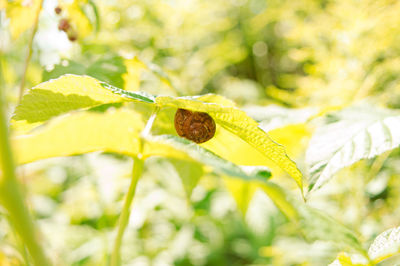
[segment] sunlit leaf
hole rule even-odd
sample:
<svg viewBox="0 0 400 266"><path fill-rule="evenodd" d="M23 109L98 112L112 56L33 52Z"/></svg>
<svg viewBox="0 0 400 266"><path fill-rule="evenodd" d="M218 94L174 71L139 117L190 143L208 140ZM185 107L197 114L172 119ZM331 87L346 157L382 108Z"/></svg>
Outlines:
<svg viewBox="0 0 400 266"><path fill-rule="evenodd" d="M242 111L234 107L228 106L223 106L218 104L202 102L202 101L188 97L177 98L160 96L156 98L156 103L163 108L168 106L176 108L182 108L195 111L206 112L214 119L217 125L217 131L215 136L210 140L201 145L220 156L237 164L248 165L269 165L271 161L290 174L302 189L302 174L297 168L295 163L287 157L284 147L274 142L270 138L264 131L259 128L257 123ZM171 124L173 119L171 112L169 119Z"/></svg>
<svg viewBox="0 0 400 266"><path fill-rule="evenodd" d="M13 39L17 39L20 35L28 29L31 28L35 20L37 12L40 7L40 0L31 0L27 1L21 0L16 1L7 1L6 11L6 15L10 20L10 27L11 35Z"/></svg>
<svg viewBox="0 0 400 266"><path fill-rule="evenodd" d="M281 128L277 128L272 130L267 133L272 139L278 143L282 144L286 148L288 155L292 158L297 158L301 153L305 151L306 147L311 136L312 131L307 125L303 123L293 124L287 125Z"/></svg>
<svg viewBox="0 0 400 266"><path fill-rule="evenodd" d="M334 244L339 248L356 251L361 253L366 255L366 253L356 235L349 229L335 220L335 219L320 211L304 204L298 204L297 208L299 212L300 220L300 224L306 238L312 241L320 240L332 242Z"/></svg>
<svg viewBox="0 0 400 266"><path fill-rule="evenodd" d="M122 76L123 79L125 84L124 89L128 91L135 91L139 90L140 86L140 77L142 72L146 69L147 69L147 66L136 57L133 57L135 58L125 60L126 72Z"/></svg>
<svg viewBox="0 0 400 266"><path fill-rule="evenodd" d="M127 71L122 57L112 55L104 56L98 60L89 62L87 66L73 61L64 61L60 64L56 65L52 70L43 72L43 81L54 79L66 74L87 75L102 81L121 88L124 87L124 80L122 77Z"/></svg>
<svg viewBox="0 0 400 266"><path fill-rule="evenodd" d="M317 129L310 141L306 156L307 163L310 168L310 188L315 189L319 188L325 183L339 170L354 163L363 158L371 158L400 145L400 112L392 110L380 108L364 104L342 110L327 117L327 124Z"/></svg>
<svg viewBox="0 0 400 266"><path fill-rule="evenodd" d="M318 113L318 108L300 108L298 109L286 108L276 105L270 105L268 106L248 106L243 109L248 115L258 122L259 122L260 126L264 131L269 132L269 131L277 128L281 128L288 125L305 123L309 119Z"/></svg>
<svg viewBox="0 0 400 266"><path fill-rule="evenodd" d="M74 61L66 61L66 63L59 64L55 65L53 69L49 71L45 70L42 74L42 82L47 81L51 79L55 79L61 76L66 74L85 75L86 73L86 67L83 65Z"/></svg>
<svg viewBox="0 0 400 266"><path fill-rule="evenodd" d="M115 86L122 88L124 87L124 81L122 77L123 73L126 73L127 71L123 58L118 56L113 56L111 57L105 57L98 60L92 63L86 70L86 74L97 79Z"/></svg>
<svg viewBox="0 0 400 266"><path fill-rule="evenodd" d="M185 139L169 135L158 136L148 137L143 154L145 157L156 156L177 157L184 158L183 154L187 157L193 159L211 167L218 173L229 176L238 177L245 180L261 179L265 178L261 175L257 175L258 171L254 171L253 175L249 175L246 171L237 165L220 157L212 152L192 142ZM175 152L171 151L175 149Z"/></svg>
<svg viewBox="0 0 400 266"><path fill-rule="evenodd" d="M5 7L6 9L7 4L7 0L0 0L0 10L4 9Z"/></svg>
<svg viewBox="0 0 400 266"><path fill-rule="evenodd" d="M62 156L67 156L97 151L107 151L130 155L137 155L139 148L139 134L144 126L141 115L131 110L123 109L111 110L104 113L86 111L76 112L55 118L28 134L17 136L13 138L13 145L18 163L22 164L46 158Z"/></svg>
<svg viewBox="0 0 400 266"><path fill-rule="evenodd" d="M146 138L146 142L144 152L145 157L156 156L161 156L184 159L186 158L190 158L212 168L214 172L226 177L225 180L233 179L231 184L236 183L241 184L245 181L249 183L251 190L258 188L264 191L271 199L275 204L288 218L293 219L297 218L297 211L295 207L288 198L286 194L279 186L267 181L270 175L270 174L265 167L245 167L236 165L229 161L227 161L213 153L187 140L173 136L163 135L165 136L155 136ZM244 212L251 197L250 193L247 198L243 198L243 204L239 202L239 206Z"/></svg>
<svg viewBox="0 0 400 266"><path fill-rule="evenodd" d="M366 263L357 263L353 262L352 258L345 253L344 252L340 253L335 261L328 265L331 266L370 266L370 265L366 260L365 258L358 258L359 261L360 260L364 261ZM355 259L356 261L357 259L357 258Z"/></svg>
<svg viewBox="0 0 400 266"><path fill-rule="evenodd" d="M60 3L60 7L65 11L66 11L68 19L70 20L72 26L76 32L78 37L79 38L83 38L90 34L93 28L89 19L86 15L83 10L83 6L85 5L87 1L82 1L75 0L71 1L61 1Z"/></svg>
<svg viewBox="0 0 400 266"><path fill-rule="evenodd" d="M21 102L17 107L12 121L15 128L22 127L27 124L32 124L45 121L55 116L75 110L93 107L108 103L116 103L131 100L149 102L154 100L145 94L140 92L127 92L95 79L87 76L66 75L57 79L42 83L28 91L24 96Z"/></svg>
<svg viewBox="0 0 400 266"><path fill-rule="evenodd" d="M256 183L252 182L246 182L242 180L229 178L224 178L224 182L227 188L230 192L235 200L236 203L238 208L242 213L242 214L246 214L249 204L255 193L259 187Z"/></svg>
<svg viewBox="0 0 400 266"><path fill-rule="evenodd" d="M187 196L190 197L192 191L197 184L204 173L204 166L196 161L186 160L181 160L173 158L168 159L172 164L179 175L182 181L183 186Z"/></svg>
<svg viewBox="0 0 400 266"><path fill-rule="evenodd" d="M387 230L376 237L372 244L370 246L368 253L371 259L376 263L380 262L385 259L400 254L400 227Z"/></svg>

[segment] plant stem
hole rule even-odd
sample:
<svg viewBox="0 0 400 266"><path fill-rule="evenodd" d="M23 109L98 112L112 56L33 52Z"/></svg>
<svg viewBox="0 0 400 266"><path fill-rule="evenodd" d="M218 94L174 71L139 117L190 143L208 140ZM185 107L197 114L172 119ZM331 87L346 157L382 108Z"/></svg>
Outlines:
<svg viewBox="0 0 400 266"><path fill-rule="evenodd" d="M130 207L134 197L137 183L142 173L144 161L134 156L134 162L131 183L129 187L128 192L125 199L122 211L120 216L117 235L114 245L113 251L111 255L111 266L116 266L120 265L120 249L122 242L123 235L129 220L130 212Z"/></svg>
<svg viewBox="0 0 400 266"><path fill-rule="evenodd" d="M21 79L21 82L19 88L19 102L21 101L24 91L26 76L29 65L32 55L32 51L33 41L38 28L39 16L42 9L43 4L43 0L40 0L39 6L36 12L36 16L34 22L28 45L28 50L27 55L25 60L24 69Z"/></svg>
<svg viewBox="0 0 400 266"><path fill-rule="evenodd" d="M24 202L24 197L16 177L13 156L11 150L5 112L5 102L2 88L0 88L0 170L3 172L0 172L0 202L8 212L10 221L11 224L24 242L27 247L35 265L43 266L50 265L50 264L43 251L39 243L38 237L38 233L35 229L34 222Z"/></svg>
<svg viewBox="0 0 400 266"><path fill-rule="evenodd" d="M126 196L121 214L119 219L118 230L113 249L111 256L110 266L116 266L120 265L120 250L122 242L123 235L129 220L130 212L130 207L132 203L135 194L136 188L137 183L140 178L143 171L144 160L142 155L145 138L150 135L151 129L160 108L157 106L148 120L145 126L140 135L139 151L137 156L133 158L134 162L133 166L131 183Z"/></svg>

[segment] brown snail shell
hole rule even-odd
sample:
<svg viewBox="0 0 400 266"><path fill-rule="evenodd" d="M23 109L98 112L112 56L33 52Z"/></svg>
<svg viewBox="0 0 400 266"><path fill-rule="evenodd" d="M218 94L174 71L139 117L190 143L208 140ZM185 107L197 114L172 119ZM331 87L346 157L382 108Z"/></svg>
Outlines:
<svg viewBox="0 0 400 266"><path fill-rule="evenodd" d="M185 138L198 143L202 143L207 141L211 139L215 134L216 129L216 125L212 117L206 113L202 112L194 112L184 109L178 109L175 115L174 123L176 131L178 135Z"/></svg>

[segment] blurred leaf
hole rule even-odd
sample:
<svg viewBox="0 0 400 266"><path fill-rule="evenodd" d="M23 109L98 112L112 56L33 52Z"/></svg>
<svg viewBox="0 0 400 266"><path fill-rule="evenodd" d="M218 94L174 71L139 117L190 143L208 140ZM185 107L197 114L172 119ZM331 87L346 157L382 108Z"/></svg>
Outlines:
<svg viewBox="0 0 400 266"><path fill-rule="evenodd" d="M238 208L242 213L244 216L246 213L249 205L254 194L259 187L256 183L248 182L239 179L225 178L224 177L224 182L227 188L230 192L235 200L236 203Z"/></svg>
<svg viewBox="0 0 400 266"><path fill-rule="evenodd" d="M339 170L354 163L363 158L371 158L400 145L400 112L363 104L348 108L327 117L331 119L327 124L317 129L310 141L306 156L307 163L310 168L310 189L316 189L320 187L325 183Z"/></svg>
<svg viewBox="0 0 400 266"><path fill-rule="evenodd" d="M13 144L18 164L22 164L46 158L62 156L67 156L97 151L104 151L120 153L130 155L137 155L139 148L139 132L143 129L144 125L141 115L134 111L120 108L116 110L109 110L104 113L82 111L69 114L55 118L30 133L31 134L17 136L13 138Z"/></svg>
<svg viewBox="0 0 400 266"><path fill-rule="evenodd" d="M300 108L296 109L292 108L287 108L276 105L269 105L267 106L248 106L243 109L248 115L260 123L260 126L264 131L269 132L269 131L277 128L281 128L287 125L304 123L319 112L317 108Z"/></svg>
<svg viewBox="0 0 400 266"><path fill-rule="evenodd" d="M61 64L55 65L53 69L50 71L43 71L42 76L42 78L43 82L51 79L55 79L58 78L63 75L68 74L82 75L86 74L86 67L83 65L74 61L67 61L69 62L65 65L66 64Z"/></svg>
<svg viewBox="0 0 400 266"><path fill-rule="evenodd" d="M6 1L7 4L6 9L6 14L9 19L10 17L10 27L11 35L13 39L17 39L20 35L28 29L33 26L37 12L40 7L40 0L31 0L27 1L23 0L18 0L14 1Z"/></svg>
<svg viewBox="0 0 400 266"><path fill-rule="evenodd" d="M122 77L127 71L124 62L124 58L117 56L105 56L98 60L93 62L87 67L86 66L73 61L68 61L61 64L57 65L50 71L44 71L42 77L43 81L48 81L46 80L57 78L65 74L88 75L97 79L118 87L124 87L124 80Z"/></svg>
<svg viewBox="0 0 400 266"><path fill-rule="evenodd" d="M122 77L123 73L127 72L124 62L123 58L117 56L109 58L103 58L91 64L86 70L86 74L115 86L122 88L124 87L124 81Z"/></svg>
<svg viewBox="0 0 400 266"><path fill-rule="evenodd" d="M97 6L94 1L90 0L88 0L88 4L92 7L93 12L95 21L95 29L97 33L100 29L100 17Z"/></svg>
<svg viewBox="0 0 400 266"><path fill-rule="evenodd" d="M184 160L180 160L172 158L168 160L171 162L178 173L182 181L187 197L189 198L194 188L198 183L198 182L203 175L204 173L204 166L199 163L194 161Z"/></svg>
<svg viewBox="0 0 400 266"><path fill-rule="evenodd" d="M392 228L387 230L376 237L372 244L370 246L368 253L370 257L374 262L374 263L378 263L386 259L396 255L400 254L400 227Z"/></svg>
<svg viewBox="0 0 400 266"><path fill-rule="evenodd" d="M298 204L297 209L299 213L300 219L300 224L306 238L311 241L322 240L331 242L340 248L342 248L359 252L362 254L366 255L366 253L358 239L350 229L339 223L331 217L324 213L305 204Z"/></svg>
<svg viewBox="0 0 400 266"><path fill-rule="evenodd" d="M86 0L84 1L73 0L72 2L63 0L59 4L61 8L67 12L67 16L70 21L73 28L76 32L78 36L80 39L85 37L91 33L92 29L93 28L89 19L83 11L83 7L87 2Z"/></svg>
<svg viewBox="0 0 400 266"><path fill-rule="evenodd" d="M239 164L248 164L246 163L238 163L231 155L240 157L239 162L243 158L250 160L261 153L264 158L262 164L257 160L250 162L250 165L268 165L269 159L291 175L302 190L302 174L297 168L295 163L289 159L285 151L284 147L272 141L268 135L258 127L257 123L242 111L233 107L203 102L199 101L199 99L187 97L176 98L160 96L156 98L156 102L160 107L168 106L187 109L195 111L206 112L214 119L217 125L217 134L209 141L205 142L202 146L214 152L220 156ZM243 149L237 150L235 148L236 143L243 144L243 140L247 145L248 151ZM235 137L230 139L229 133L233 133ZM219 140L226 142L226 144L217 143Z"/></svg>
<svg viewBox="0 0 400 266"><path fill-rule="evenodd" d="M340 253L335 261L328 265L331 266L369 266L372 264L366 263L367 264L361 263L353 263L351 257L350 257L345 253L341 252L343 253Z"/></svg>
<svg viewBox="0 0 400 266"><path fill-rule="evenodd" d="M312 133L310 129L307 125L303 123L298 123L300 124L295 124L287 125L281 128L277 128L272 130L267 133L271 138L273 140L285 146L287 150L288 155L293 158L297 158L305 149L309 139L310 139Z"/></svg>
<svg viewBox="0 0 400 266"><path fill-rule="evenodd" d="M128 91L135 91L139 90L140 86L140 76L142 72L146 69L147 69L147 66L136 57L133 57L135 58L125 60L126 72L122 76L123 79L125 84L124 89Z"/></svg>

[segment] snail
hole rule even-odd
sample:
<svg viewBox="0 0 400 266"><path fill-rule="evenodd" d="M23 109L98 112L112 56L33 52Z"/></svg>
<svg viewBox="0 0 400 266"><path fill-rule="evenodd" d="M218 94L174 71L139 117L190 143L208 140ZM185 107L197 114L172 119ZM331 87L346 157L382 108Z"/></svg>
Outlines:
<svg viewBox="0 0 400 266"><path fill-rule="evenodd" d="M202 143L207 141L211 139L215 134L216 129L216 125L213 119L209 114L202 112L191 111L184 109L178 109L175 115L174 123L176 131L178 135L185 138L198 143Z"/></svg>

